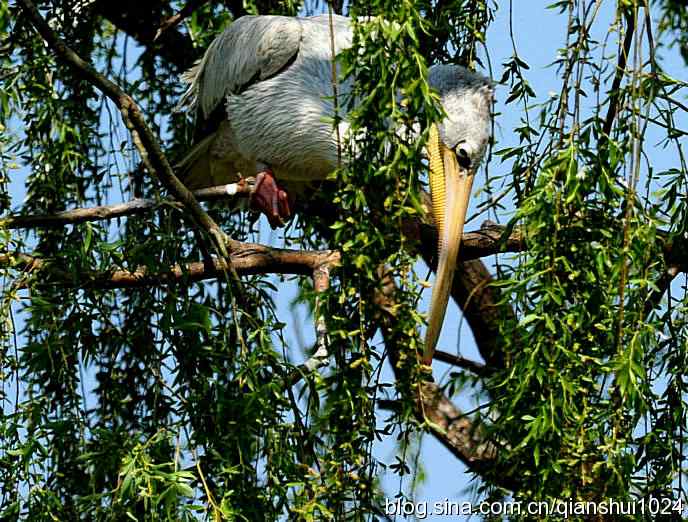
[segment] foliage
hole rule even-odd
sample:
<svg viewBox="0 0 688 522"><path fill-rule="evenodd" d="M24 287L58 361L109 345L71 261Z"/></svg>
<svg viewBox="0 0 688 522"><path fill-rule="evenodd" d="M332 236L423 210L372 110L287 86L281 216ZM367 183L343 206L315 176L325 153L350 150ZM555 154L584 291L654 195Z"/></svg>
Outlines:
<svg viewBox="0 0 688 522"><path fill-rule="evenodd" d="M504 160L513 160L519 208L511 222L522 227L527 249L512 266L501 266L503 299L517 310L516 317L502 323L506 368L491 379L488 389L495 399L491 406L495 420L490 429L495 440L509 442L499 456L505 467L519 470L518 497L533 499L573 498L578 500L672 498L683 495L681 448L685 441L685 379L682 368L668 365L686 358L676 308L682 308L685 298L670 295L668 308L657 306L671 279L663 252L673 233L685 231L685 214L678 200L683 192L686 168L679 130L671 113L678 102L675 96L686 86L661 69L649 28L645 28L650 54L647 61L638 35L625 51L631 72L626 84L610 94L609 107L617 106L619 113L586 103L586 96L598 96L605 77L620 75L598 59L604 45L590 37L598 14L597 5L585 10L574 3L560 2L550 7L569 13L568 47L560 50L558 64L563 81L562 91L543 104L536 119L526 114L520 133L522 146L498 151ZM534 93L525 79L528 66L515 52L502 79L512 82L508 102L528 104ZM643 155L649 136L659 127L667 153L676 158L676 168L657 173ZM618 5L617 18L609 31L625 35L644 26L641 6L629 2Z"/></svg>
<svg viewBox="0 0 688 522"><path fill-rule="evenodd" d="M340 85L352 85L352 93L338 92L340 110L352 99L353 140L341 149L356 152L353 162L341 166L288 231L287 245L340 249L343 263L332 274L330 290L316 297L311 281L301 277L298 301L307 303L313 317L326 316L331 364L292 386L294 342L277 311L276 294L294 281L260 276L146 288L110 289L88 280L87 273L143 267L152 272L201 259L203 242L185 224L177 207L162 204L153 214L20 233L0 228L0 257L12 261L14 252L29 252L51 260L54 271L27 270L3 260L0 311L0 515L3 520L284 520L370 520L384 518L381 476L434 473L413 461L422 431L447 435L419 415L418 398L428 371L417 364L421 327L417 242L398 232L422 213L424 129L443 116L427 83L428 66L439 61L489 68L487 31L498 5L488 1L373 0L346 5L355 18L353 48L338 59ZM684 240L688 231L685 142L686 83L664 69L663 54L677 45L685 57L685 7L681 1L619 1L610 25L600 14L600 2L554 1L565 31L566 45L553 56L561 88L540 105L512 30L513 54L501 67L507 109L520 115L516 145L496 148L505 176L487 177L479 213L490 213L524 235L525 251L495 259L499 351L505 363L474 378L455 373L440 391L483 394L485 409L466 417L498 448L497 458L474 468L485 497L511 496L524 500L685 498L687 322L685 285L672 278L686 269ZM0 213L42 214L139 197L162 198L158 184L147 175L115 107L51 53L16 4L0 0ZM103 3L84 0L39 1L44 16L67 43L139 102L170 158L178 159L188 150L193 128L184 116L172 112L181 90L176 71L193 56L172 64L149 34L138 35L141 45L102 11ZM328 4L317 1L204 2L175 31L199 53L240 14L322 12ZM213 206L209 210L232 239L254 241L258 228L241 213ZM398 454L391 465L374 452L376 441L397 438ZM673 166L658 173L649 154L657 141ZM187 2L156 2L154 13L170 17ZM379 296L393 301L391 328L385 322ZM618 46L596 39L601 27ZM394 367L394 386L384 372L388 360ZM391 494L412 497L402 486ZM407 130L422 129L420 140Z"/></svg>

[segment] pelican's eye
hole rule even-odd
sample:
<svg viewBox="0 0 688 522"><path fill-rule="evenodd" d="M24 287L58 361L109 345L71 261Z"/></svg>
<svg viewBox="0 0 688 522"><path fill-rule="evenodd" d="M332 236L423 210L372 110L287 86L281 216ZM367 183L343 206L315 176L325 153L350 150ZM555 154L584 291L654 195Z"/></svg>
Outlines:
<svg viewBox="0 0 688 522"><path fill-rule="evenodd" d="M465 169L469 169L471 166L471 159L467 150L463 147L460 146L456 148L457 161L460 166Z"/></svg>

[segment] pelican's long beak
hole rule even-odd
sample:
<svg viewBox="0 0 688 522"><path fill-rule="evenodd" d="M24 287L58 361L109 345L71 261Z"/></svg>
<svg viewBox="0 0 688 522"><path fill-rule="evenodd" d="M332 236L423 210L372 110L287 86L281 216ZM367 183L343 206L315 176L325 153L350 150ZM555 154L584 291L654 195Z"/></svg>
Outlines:
<svg viewBox="0 0 688 522"><path fill-rule="evenodd" d="M433 211L439 235L439 257L435 284L433 289L423 359L424 364L430 365L441 330L452 284L474 176L474 171L460 168L455 152L445 146L440 140L437 125L432 125L427 146L428 151L430 174L430 183Z"/></svg>

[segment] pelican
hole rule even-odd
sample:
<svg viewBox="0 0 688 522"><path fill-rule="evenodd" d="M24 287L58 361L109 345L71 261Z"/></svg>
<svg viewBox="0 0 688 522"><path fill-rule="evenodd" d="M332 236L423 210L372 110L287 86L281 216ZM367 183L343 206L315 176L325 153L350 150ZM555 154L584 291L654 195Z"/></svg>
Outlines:
<svg viewBox="0 0 688 522"><path fill-rule="evenodd" d="M338 136L345 138L349 131L344 103L339 103L341 120L337 130L332 123L335 112L332 71L332 36L335 54L351 46L352 30L350 18L342 16L321 15L312 17L246 16L237 19L213 41L200 61L181 77L188 85L178 107L194 111L201 138L177 167L181 176L190 189L233 183L239 179L255 178L250 199L252 207L263 212L274 229L290 217L292 205L287 190L296 185L325 179L338 166ZM439 94L446 117L430 129L426 147L433 211L439 235L437 276L432 295L423 362L429 365L440 333L452 283L474 175L490 137L490 112L493 90L491 80L457 65L434 65L429 70L429 83ZM346 100L353 80L345 79L338 82L338 95Z"/></svg>

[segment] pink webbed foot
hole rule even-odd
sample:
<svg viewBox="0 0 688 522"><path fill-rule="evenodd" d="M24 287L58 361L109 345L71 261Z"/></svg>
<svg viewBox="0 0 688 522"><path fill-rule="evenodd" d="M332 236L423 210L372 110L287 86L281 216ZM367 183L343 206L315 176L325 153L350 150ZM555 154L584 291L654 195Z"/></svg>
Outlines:
<svg viewBox="0 0 688 522"><path fill-rule="evenodd" d="M291 216L289 200L287 193L278 186L271 170L266 169L256 174L255 183L249 198L251 207L264 213L273 229L279 226L283 226L285 220Z"/></svg>

